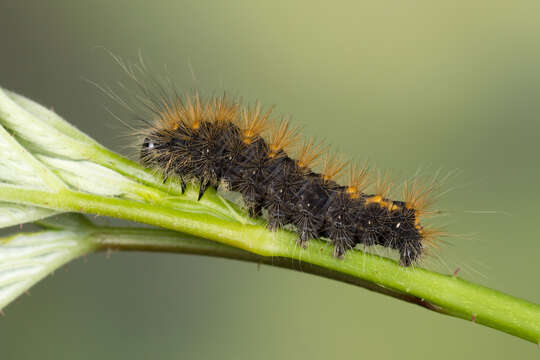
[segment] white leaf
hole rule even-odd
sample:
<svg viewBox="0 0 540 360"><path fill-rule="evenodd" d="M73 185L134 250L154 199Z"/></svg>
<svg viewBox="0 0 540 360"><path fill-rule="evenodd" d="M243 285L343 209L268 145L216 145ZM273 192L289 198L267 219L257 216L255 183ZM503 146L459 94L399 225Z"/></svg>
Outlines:
<svg viewBox="0 0 540 360"><path fill-rule="evenodd" d="M42 166L23 148L11 136L1 125L0 128L0 182L36 188L46 189L47 185L42 177L36 176Z"/></svg>
<svg viewBox="0 0 540 360"><path fill-rule="evenodd" d="M11 237L0 239L0 309L27 290L37 282L67 262L93 250L94 246L89 240L85 231L53 230L47 230L35 233L21 233Z"/></svg>
<svg viewBox="0 0 540 360"><path fill-rule="evenodd" d="M2 228L38 220L54 215L58 214L59 212L53 210L37 207L19 204L4 202L0 202L0 228Z"/></svg>
<svg viewBox="0 0 540 360"><path fill-rule="evenodd" d="M53 155L59 155L73 159L85 159L93 150L93 143L85 136L81 134L74 138L73 134L81 133L71 126L67 131L68 125L61 125L61 121L59 117L55 118L51 111L41 108L39 111L36 105L29 108L22 108L21 103L26 107L33 102L30 100L15 102L13 98L8 95L8 92L0 88L0 122L8 129L15 134L18 139L25 147L33 152L38 152ZM52 113L47 116L43 116L48 112ZM45 117L49 121L44 121Z"/></svg>
<svg viewBox="0 0 540 360"><path fill-rule="evenodd" d="M65 134L83 142L90 144L96 144L95 141L66 121L51 109L48 109L41 105L23 96L10 91L5 91L9 97L19 105L37 118L45 122Z"/></svg>
<svg viewBox="0 0 540 360"><path fill-rule="evenodd" d="M95 163L88 161L78 160L70 160L50 157L42 155L37 155L38 159L57 174L61 179L75 190L105 196L123 196L140 200L142 198L136 194L142 191L141 185L110 169Z"/></svg>

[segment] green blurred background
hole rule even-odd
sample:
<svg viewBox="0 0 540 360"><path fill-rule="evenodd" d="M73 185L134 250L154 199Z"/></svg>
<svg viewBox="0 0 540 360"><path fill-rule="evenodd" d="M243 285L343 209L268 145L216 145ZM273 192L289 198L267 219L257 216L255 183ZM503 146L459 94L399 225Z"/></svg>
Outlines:
<svg viewBox="0 0 540 360"><path fill-rule="evenodd" d="M157 73L167 64L172 80L182 89L200 88L206 95L225 90L251 101L258 99L305 126L305 134L322 137L353 158L370 160L382 169L393 169L403 177L413 175L420 166L427 172L461 170L440 205L449 214L443 221L455 236L429 267L448 273L459 267L464 278L540 303L538 216L540 170L538 136L540 125L540 2L480 0L448 2L416 1L260 1L0 1L0 85L45 104L108 147L122 153L121 126L104 108L113 104L84 78L108 85L126 79L103 47L132 62L140 49ZM537 346L484 327L439 315L362 289L301 273L226 260L168 254L114 253L110 259L101 254L71 263L33 288L31 292L8 307L0 322L0 358L5 359L136 359L151 358L206 359L281 358L308 359L358 358L377 359L538 358Z"/></svg>

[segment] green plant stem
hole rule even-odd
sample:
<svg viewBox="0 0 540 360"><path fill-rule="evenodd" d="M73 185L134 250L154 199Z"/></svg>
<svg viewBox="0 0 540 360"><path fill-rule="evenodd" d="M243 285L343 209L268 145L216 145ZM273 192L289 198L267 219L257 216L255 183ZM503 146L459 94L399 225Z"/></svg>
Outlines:
<svg viewBox="0 0 540 360"><path fill-rule="evenodd" d="M311 241L305 250L295 246L295 234L282 230L274 233L267 231L264 226L228 221L203 214L174 209L156 204L151 204L115 198L111 198L65 190L54 192L24 189L12 186L0 185L0 200L29 204L60 210L108 216L150 224L212 240L271 259L275 257L293 259L335 272L363 280L391 290L393 292L414 297L443 313L491 327L536 343L540 342L540 306L479 285L473 284L456 277L431 272L421 268L405 268L398 265L395 261L359 251L349 251L343 261L332 257L332 247L324 241L316 240ZM329 272L328 277L336 278ZM168 249L165 243L163 250Z"/></svg>
<svg viewBox="0 0 540 360"><path fill-rule="evenodd" d="M333 270L300 261L295 261L282 257L267 257L258 255L220 243L189 235L162 229L115 227L99 227L92 238L98 250L103 251L113 250L128 251L161 252L191 254L224 258L269 265L298 271L315 275L362 287L371 291L383 294L421 306L433 311L446 314L444 310L434 306L428 302L409 294L404 294L359 278Z"/></svg>

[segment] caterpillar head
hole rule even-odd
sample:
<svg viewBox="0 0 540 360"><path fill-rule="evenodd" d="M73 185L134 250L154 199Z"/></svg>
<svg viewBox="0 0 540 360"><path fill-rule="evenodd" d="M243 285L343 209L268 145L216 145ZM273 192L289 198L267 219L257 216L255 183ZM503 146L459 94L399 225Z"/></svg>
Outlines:
<svg viewBox="0 0 540 360"><path fill-rule="evenodd" d="M140 159L143 165L150 165L153 161L151 160L155 159L156 150L160 147L162 147L162 143L161 145L154 136L149 136L144 139L141 149L140 154Z"/></svg>
<svg viewBox="0 0 540 360"><path fill-rule="evenodd" d="M179 140L157 131L156 132L152 132L145 136L141 146L140 155L140 160L143 165L148 166L154 165L165 162L168 162L178 144Z"/></svg>

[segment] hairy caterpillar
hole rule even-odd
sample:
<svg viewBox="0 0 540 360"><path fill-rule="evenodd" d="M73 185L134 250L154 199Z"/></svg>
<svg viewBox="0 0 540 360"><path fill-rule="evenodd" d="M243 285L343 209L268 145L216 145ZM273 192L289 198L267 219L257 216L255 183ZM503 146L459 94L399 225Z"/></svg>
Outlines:
<svg viewBox="0 0 540 360"><path fill-rule="evenodd" d="M227 189L241 194L250 216L258 217L266 213L268 230L274 230L292 225L298 234L297 245L305 247L312 238L328 238L334 246L334 256L340 257L357 245L370 246L377 245L399 251L400 265L409 266L418 261L437 237L447 235L441 231L427 227L420 220L438 212L430 210L435 198L434 193L442 179L435 178L425 183L416 179L403 183L402 200L392 200L389 196L393 184L387 173L377 173L373 191L367 192L371 182L367 166L355 166L330 153L327 148L311 139L301 141L298 130L285 118L271 118L272 109L264 110L259 103L250 107L224 95L204 99L197 93L180 95L170 82L164 83L150 75L140 55L138 65L130 66L111 53L111 55L138 88L137 94L130 94L134 103L120 97L111 89L97 86L146 125L140 128L131 127L139 142L135 144L141 164L162 173L165 182L170 175L180 178L183 191L190 180L200 183L198 199L202 197L208 187L216 188L223 184ZM349 169L348 185L341 185L335 179ZM313 170L321 161L323 166L320 173Z"/></svg>
<svg viewBox="0 0 540 360"><path fill-rule="evenodd" d="M327 237L334 246L334 256L341 257L357 244L378 245L399 251L401 265L409 266L419 259L437 232L425 228L420 221L421 216L428 214L433 184L422 185L417 182L405 183L402 201L388 199L390 183L385 176L379 176L374 194L367 193L368 172L366 167L349 166L350 176L348 185L341 185L334 179L347 168L345 162L326 154L322 172L318 173L312 169L325 150L312 140L305 141L302 146L297 146L296 157L289 155L298 142L298 133L286 119L271 121L271 110L265 111L258 103L250 108L224 96L204 100L197 94L181 96L163 91L153 101L149 95L144 104L154 118L145 120L148 126L138 131L143 143L139 144L141 164L158 169L165 177L176 176L180 178L184 188L187 181L196 181L200 183L199 200L208 187L217 187L224 182L229 190L241 193L251 217L261 216L266 208L269 229L273 230L290 225L294 226L298 234L297 244L304 247L311 238Z"/></svg>

